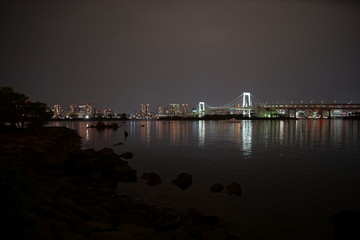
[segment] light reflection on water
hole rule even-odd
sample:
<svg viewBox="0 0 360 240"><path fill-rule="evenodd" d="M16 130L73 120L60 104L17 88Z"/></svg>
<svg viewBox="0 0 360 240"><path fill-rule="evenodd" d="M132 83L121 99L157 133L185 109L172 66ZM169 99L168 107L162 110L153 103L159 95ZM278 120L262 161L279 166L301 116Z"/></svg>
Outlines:
<svg viewBox="0 0 360 240"><path fill-rule="evenodd" d="M272 121L257 121L245 120L238 123L227 123L224 121L147 121L133 121L121 122L119 130L105 129L100 131L95 129L89 129L88 126L97 122L86 121L60 122L49 122L53 126L65 126L69 128L76 129L83 138L83 143L84 147L90 147L99 148L113 140L125 141L124 136L124 130L128 131L131 142L150 147L159 144L164 144L170 146L194 147L195 140L197 146L201 148L206 148L210 147L216 143L233 142L240 146L244 156L250 156L255 154L259 147L267 149L277 146L302 149L315 150L319 148L336 147L343 147L348 148L355 145L359 139L359 121L325 120Z"/></svg>
<svg viewBox="0 0 360 240"><path fill-rule="evenodd" d="M266 222L262 225L297 224L304 229L304 239L330 239L331 229L327 221L327 216L342 210L360 210L360 179L359 175L360 163L360 121L330 120L253 121L248 120L237 123L228 123L224 121L142 121L133 121L119 122L120 128L116 130L108 129L102 130L90 129L86 127L96 122L51 122L50 125L65 126L78 130L83 139L83 147L99 149L112 146L120 141L125 144L114 148L118 153L129 151L134 152L134 157L129 163L138 170L139 177L145 172L152 171L157 172L163 179L161 186L150 188L144 185L141 180L135 185L121 185L122 190L137 197L160 204L188 207L197 207L209 213L218 215L235 222L239 220L257 224L259 217ZM208 191L209 187L216 182L226 184L235 181L241 183L244 193L240 200L225 195L214 195ZM194 175L194 185L186 191L179 191L171 185L170 181L179 173L185 171ZM316 235L314 227L322 225L326 229ZM124 131L130 132L128 138L124 138ZM307 237L306 232L313 234Z"/></svg>

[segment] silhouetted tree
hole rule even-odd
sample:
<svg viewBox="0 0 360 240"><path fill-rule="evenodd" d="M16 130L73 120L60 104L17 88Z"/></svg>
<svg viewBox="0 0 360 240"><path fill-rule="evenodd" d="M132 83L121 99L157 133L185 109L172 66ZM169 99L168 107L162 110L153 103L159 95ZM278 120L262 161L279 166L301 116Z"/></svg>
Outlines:
<svg viewBox="0 0 360 240"><path fill-rule="evenodd" d="M27 124L31 127L40 127L47 123L48 120L50 120L52 113L45 103L37 102L30 102L27 96L21 93L16 92L10 87L0 87L0 127L8 124L13 127L24 128Z"/></svg>

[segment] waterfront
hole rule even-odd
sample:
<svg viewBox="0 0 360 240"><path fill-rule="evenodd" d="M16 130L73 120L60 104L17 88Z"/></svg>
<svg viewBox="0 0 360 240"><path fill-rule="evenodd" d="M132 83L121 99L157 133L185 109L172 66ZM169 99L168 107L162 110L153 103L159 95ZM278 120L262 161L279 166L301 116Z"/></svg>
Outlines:
<svg viewBox="0 0 360 240"><path fill-rule="evenodd" d="M360 181L358 172L360 164L360 152L358 143L360 139L360 121L326 120L308 120L286 121L269 120L259 121L244 120L238 123L228 123L224 121L129 121L119 122L120 126L118 130L105 129L101 131L87 128L92 122L50 122L54 126L65 126L76 129L83 138L83 147L99 149L110 146L118 153L129 151L134 153L134 158L129 163L138 170L138 178L145 172L154 171L162 177L163 183L158 186L148 188L140 178L137 183L119 185L119 191L153 203L176 208L196 207L206 213L220 216L237 228L241 225L244 236L250 239L262 238L267 239L331 239L332 227L326 218L337 212L347 210L360 210ZM210 186L218 182L225 185L234 181L240 183L243 189L243 197L228 196L224 193L214 194L209 191ZM180 172L187 172L193 174L193 185L184 191L178 189L169 182ZM130 133L125 140L124 130ZM119 141L125 144L114 147Z"/></svg>

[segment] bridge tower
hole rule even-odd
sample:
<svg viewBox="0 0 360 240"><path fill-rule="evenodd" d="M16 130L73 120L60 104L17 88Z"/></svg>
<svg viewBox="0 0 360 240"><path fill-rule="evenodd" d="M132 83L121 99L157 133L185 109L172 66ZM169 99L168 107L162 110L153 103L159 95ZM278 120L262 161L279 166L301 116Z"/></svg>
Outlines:
<svg viewBox="0 0 360 240"><path fill-rule="evenodd" d="M198 107L198 111L199 117L201 117L205 115L205 103L203 102L199 102Z"/></svg>
<svg viewBox="0 0 360 240"><path fill-rule="evenodd" d="M251 96L250 92L243 92L242 107L251 107L252 105Z"/></svg>
<svg viewBox="0 0 360 240"><path fill-rule="evenodd" d="M243 95L242 102L242 108L244 109L245 115L248 115L248 117L251 117L251 109L252 105L251 96L250 92L243 92L242 97Z"/></svg>

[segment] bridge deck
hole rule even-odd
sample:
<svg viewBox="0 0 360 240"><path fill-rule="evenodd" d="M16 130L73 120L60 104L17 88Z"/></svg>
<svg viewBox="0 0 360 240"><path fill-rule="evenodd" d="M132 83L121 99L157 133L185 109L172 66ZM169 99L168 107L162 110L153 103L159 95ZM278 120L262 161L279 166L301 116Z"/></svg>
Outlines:
<svg viewBox="0 0 360 240"><path fill-rule="evenodd" d="M281 109L360 109L360 104L356 103L346 104L345 103L341 104L322 104L324 103L318 104L305 104L301 103L303 104L279 104L261 105L261 106L266 108Z"/></svg>

